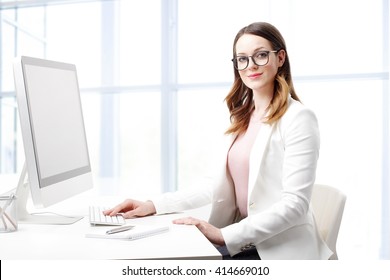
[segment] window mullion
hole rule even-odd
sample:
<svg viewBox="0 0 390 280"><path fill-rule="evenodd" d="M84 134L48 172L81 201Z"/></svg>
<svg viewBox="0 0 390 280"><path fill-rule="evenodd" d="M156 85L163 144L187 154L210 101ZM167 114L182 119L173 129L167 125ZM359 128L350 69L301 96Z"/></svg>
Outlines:
<svg viewBox="0 0 390 280"><path fill-rule="evenodd" d="M119 141L119 129L118 96L114 94L101 94L101 118L100 123L101 127L100 134L100 158L99 175L102 177L115 177L119 175L119 155L118 151ZM102 6L101 45L102 49L101 56L102 65L101 78L101 87L114 86L118 75L117 69L119 64L117 52L118 40L117 34L119 18L118 17L118 1L108 2L103 1L101 4Z"/></svg>
<svg viewBox="0 0 390 280"><path fill-rule="evenodd" d="M161 23L161 60L161 118L161 180L163 192L177 190L177 173L178 167L177 144L177 68L177 0L162 0L161 5L162 10Z"/></svg>
<svg viewBox="0 0 390 280"><path fill-rule="evenodd" d="M381 210L382 221L381 226L381 242L380 259L390 259L390 244L389 240L390 228L390 208L389 204L390 200L390 176L389 178L390 166L389 160L390 152L390 148L389 144L390 138L390 124L389 120L390 116L389 112L390 106L390 87L389 77L383 80L382 105L383 132L382 141L382 192L381 197L382 201ZM390 28L390 18L389 20L390 7L389 0L383 0L383 17L382 21L383 27L383 70L389 75L390 54L389 48L390 40L389 34Z"/></svg>

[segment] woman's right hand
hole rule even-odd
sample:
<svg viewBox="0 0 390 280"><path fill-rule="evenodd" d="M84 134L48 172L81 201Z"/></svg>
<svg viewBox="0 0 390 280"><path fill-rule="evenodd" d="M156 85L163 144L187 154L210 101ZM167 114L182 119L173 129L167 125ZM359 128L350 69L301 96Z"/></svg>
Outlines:
<svg viewBox="0 0 390 280"><path fill-rule="evenodd" d="M105 215L114 216L118 214L119 213L121 213L125 219L128 218L141 217L151 215L156 213L156 210L154 205L152 201L144 201L146 202L130 199L126 199L126 200L119 204L113 208L104 211L103 214Z"/></svg>

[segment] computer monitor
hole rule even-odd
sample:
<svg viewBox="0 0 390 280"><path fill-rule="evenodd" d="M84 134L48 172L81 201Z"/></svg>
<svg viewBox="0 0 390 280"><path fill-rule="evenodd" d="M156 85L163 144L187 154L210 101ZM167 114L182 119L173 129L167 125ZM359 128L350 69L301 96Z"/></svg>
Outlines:
<svg viewBox="0 0 390 280"><path fill-rule="evenodd" d="M30 57L23 56L16 59L14 66L14 74L17 102L25 154L25 167L21 175L17 189L18 213L20 223L45 223L62 224L73 223L81 217L67 217L51 215L46 216L29 214L26 209L28 190L30 190L33 203L37 207L47 207L85 191L93 187L92 175L82 110L77 74L75 65L66 63ZM25 173L27 173L27 179L25 183Z"/></svg>

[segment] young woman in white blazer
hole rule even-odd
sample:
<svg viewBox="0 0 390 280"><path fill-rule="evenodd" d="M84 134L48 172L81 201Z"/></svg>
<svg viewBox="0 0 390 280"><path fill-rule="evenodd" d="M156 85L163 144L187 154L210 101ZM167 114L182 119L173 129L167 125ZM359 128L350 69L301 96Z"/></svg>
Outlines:
<svg viewBox="0 0 390 280"><path fill-rule="evenodd" d="M235 38L233 48L234 83L225 100L230 112L231 126L227 129L228 139L225 152L220 159L221 168L213 186L204 191L189 194L185 192L166 193L156 200L143 202L129 199L110 210L106 211L106 215L114 215L121 212L126 218L179 211L212 203L212 209L208 222L191 217L175 220L174 223L196 225L199 229L212 243L225 249L231 257L240 256L249 250L262 259L327 259L333 254L318 234L310 204L311 194L315 180L317 161L319 155L320 139L316 115L302 104L294 90L287 51L283 37L273 25L263 22L257 22L241 29Z"/></svg>

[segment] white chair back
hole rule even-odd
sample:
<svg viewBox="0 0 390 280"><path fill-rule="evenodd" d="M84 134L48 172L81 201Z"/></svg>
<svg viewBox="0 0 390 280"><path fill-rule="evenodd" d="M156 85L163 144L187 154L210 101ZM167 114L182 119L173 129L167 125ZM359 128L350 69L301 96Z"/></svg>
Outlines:
<svg viewBox="0 0 390 280"><path fill-rule="evenodd" d="M338 257L336 249L336 245L346 200L346 195L339 190L331 186L315 184L313 190L311 201L312 201L312 207L314 214L317 226L321 236L328 246L334 253L330 259L338 259Z"/></svg>

